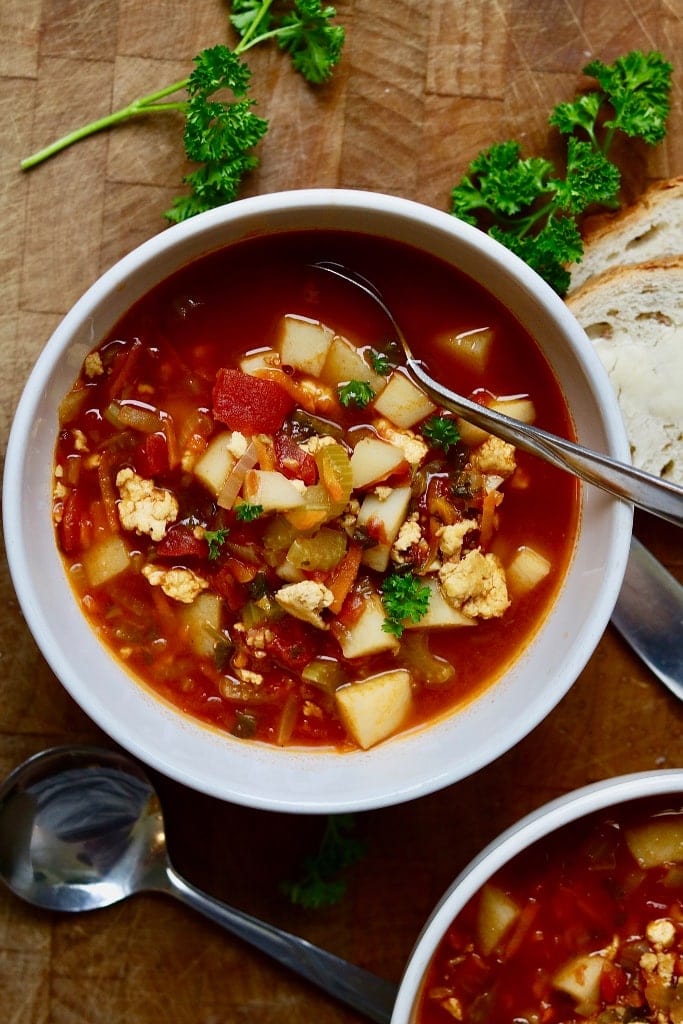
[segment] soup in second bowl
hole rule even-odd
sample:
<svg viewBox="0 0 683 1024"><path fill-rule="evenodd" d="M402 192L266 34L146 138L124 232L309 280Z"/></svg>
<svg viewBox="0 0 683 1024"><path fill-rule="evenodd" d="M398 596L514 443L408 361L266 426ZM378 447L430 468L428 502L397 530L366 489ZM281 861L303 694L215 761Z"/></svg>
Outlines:
<svg viewBox="0 0 683 1024"><path fill-rule="evenodd" d="M81 608L104 643L135 677L183 712L241 738L283 744L366 749L392 734L454 712L492 684L527 646L551 605L572 551L577 522L578 487L572 478L457 419L433 404L401 371L399 348L383 313L363 292L314 267L327 259L351 266L377 284L413 347L437 376L458 391L567 437L573 430L560 388L536 344L504 308L475 283L446 264L399 243L344 232L301 232L239 242L185 267L140 300L88 357L61 405L53 507L57 539Z"/></svg>

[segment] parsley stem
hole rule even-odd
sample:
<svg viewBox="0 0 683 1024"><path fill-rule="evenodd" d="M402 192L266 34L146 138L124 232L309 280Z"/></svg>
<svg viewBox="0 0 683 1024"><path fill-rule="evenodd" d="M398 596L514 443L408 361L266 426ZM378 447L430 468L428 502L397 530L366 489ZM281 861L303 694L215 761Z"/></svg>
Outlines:
<svg viewBox="0 0 683 1024"><path fill-rule="evenodd" d="M256 34L259 25L265 17L270 7L272 6L273 0L264 0L257 14L253 19L239 42L235 47L233 52L238 55L248 49L260 42L264 39L269 37L273 33L267 33L259 35Z"/></svg>
<svg viewBox="0 0 683 1024"><path fill-rule="evenodd" d="M44 161L82 139L134 117L154 113L174 111L183 111L186 107L186 100L164 103L158 101L186 87L188 83L187 78L146 95L138 98L125 107L96 120L69 133L21 161L21 170L27 170Z"/></svg>

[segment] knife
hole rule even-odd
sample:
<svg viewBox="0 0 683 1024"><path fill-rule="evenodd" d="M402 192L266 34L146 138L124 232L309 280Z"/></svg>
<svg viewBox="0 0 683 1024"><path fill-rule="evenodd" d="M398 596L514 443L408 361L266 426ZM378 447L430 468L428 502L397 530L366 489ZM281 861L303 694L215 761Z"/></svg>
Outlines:
<svg viewBox="0 0 683 1024"><path fill-rule="evenodd" d="M683 587L637 539L633 536L624 581L611 620L616 628L651 670L679 699L683 700Z"/></svg>

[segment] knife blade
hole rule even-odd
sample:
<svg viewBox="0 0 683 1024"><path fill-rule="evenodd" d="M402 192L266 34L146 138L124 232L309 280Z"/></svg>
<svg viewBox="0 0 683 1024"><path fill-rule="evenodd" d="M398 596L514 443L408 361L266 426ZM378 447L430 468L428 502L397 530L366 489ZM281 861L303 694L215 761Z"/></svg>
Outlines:
<svg viewBox="0 0 683 1024"><path fill-rule="evenodd" d="M683 700L683 587L646 548L634 537L631 541L630 553L623 583L611 620L616 628L650 669L679 699Z"/></svg>

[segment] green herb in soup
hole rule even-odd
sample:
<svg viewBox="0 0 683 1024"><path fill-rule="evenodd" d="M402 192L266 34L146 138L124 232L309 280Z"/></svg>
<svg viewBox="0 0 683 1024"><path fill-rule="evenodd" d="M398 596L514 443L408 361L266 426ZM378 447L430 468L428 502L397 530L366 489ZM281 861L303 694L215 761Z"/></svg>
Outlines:
<svg viewBox="0 0 683 1024"><path fill-rule="evenodd" d="M429 968L415 1017L416 1024L446 1024L450 1021L478 1021L484 1024L590 1022L597 1024L680 1024L683 1015L683 815L678 798L674 806L637 803L591 816L534 845L498 872L466 906L448 930Z"/></svg>
<svg viewBox="0 0 683 1024"><path fill-rule="evenodd" d="M311 267L324 256L356 267L381 286L414 347L447 380L475 399L568 436L572 429L559 387L536 346L510 314L470 280L446 265L403 245L350 233L305 232L242 242L185 267L141 299L86 359L72 390L63 399L56 452L54 514L56 533L80 605L100 638L143 684L190 715L239 737L273 743L368 748L396 732L454 712L495 680L528 643L551 603L572 549L577 515L577 485L573 479L439 409L402 371L382 313L362 293Z"/></svg>

